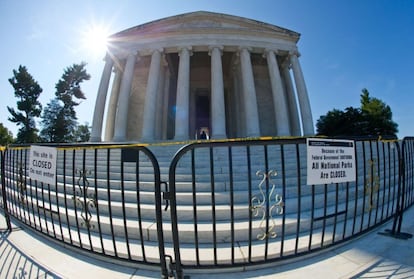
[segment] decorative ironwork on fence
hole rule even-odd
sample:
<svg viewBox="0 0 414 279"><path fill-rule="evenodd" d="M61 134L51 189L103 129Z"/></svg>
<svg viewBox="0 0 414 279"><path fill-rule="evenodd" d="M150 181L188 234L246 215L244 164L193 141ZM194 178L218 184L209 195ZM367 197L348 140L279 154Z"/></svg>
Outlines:
<svg viewBox="0 0 414 279"><path fill-rule="evenodd" d="M82 209L80 214L83 221L81 224L82 226L84 225L89 228L94 228L94 224L91 224L92 214L91 210L97 207L97 200L94 192L89 192L89 183L87 175L91 175L92 171L84 169L77 169L75 173L79 173L79 177L76 184L77 187L72 198L76 205Z"/></svg>
<svg viewBox="0 0 414 279"><path fill-rule="evenodd" d="M180 146L106 145L73 145L55 146L58 150L56 183L52 185L31 179L29 175L29 146L11 146L1 149L1 207L7 219L11 217L22 224L62 243L88 251L93 255L159 268L163 277L171 275L182 278L186 270L239 267L264 264L296 257L324 249L351 239L393 219L393 227L383 234L399 237L410 237L401 231L403 211L414 203L414 138L406 138L401 141L388 141L368 139L356 139L356 181L336 184L306 185L306 138L288 139L235 140L227 141L201 141Z"/></svg>
<svg viewBox="0 0 414 279"><path fill-rule="evenodd" d="M277 176L277 172L271 169L267 174L261 171L257 171L256 175L262 178L258 186L260 193L253 196L251 200L251 204L250 208L252 212L254 217L260 216L260 222L259 226L262 232L257 235L258 240L263 240L268 237L272 238L276 238L277 234L274 230L276 226L275 218L274 213L278 215L282 215L284 206L283 197L275 192L276 190L276 185L271 179L272 176ZM267 220L272 223L267 231L263 228ZM270 194L267 188L263 189L264 183L268 183L271 185Z"/></svg>

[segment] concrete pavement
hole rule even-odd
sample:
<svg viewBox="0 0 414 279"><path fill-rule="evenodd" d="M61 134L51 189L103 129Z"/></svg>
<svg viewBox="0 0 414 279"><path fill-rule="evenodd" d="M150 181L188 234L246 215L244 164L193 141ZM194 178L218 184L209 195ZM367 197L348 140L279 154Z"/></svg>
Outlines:
<svg viewBox="0 0 414 279"><path fill-rule="evenodd" d="M229 273L187 274L191 278L239 278L319 278L327 278L331 279L348 278L414 278L414 238L404 240L377 234L392 227L391 221L349 243L291 263L280 263L273 267L263 268L256 270ZM3 231L6 227L4 216L0 213L0 228L1 232L0 245L0 278L96 278L160 278L160 271L151 271L117 265L76 253L20 227L14 223L12 232ZM414 206L405 212L401 231L414 234Z"/></svg>

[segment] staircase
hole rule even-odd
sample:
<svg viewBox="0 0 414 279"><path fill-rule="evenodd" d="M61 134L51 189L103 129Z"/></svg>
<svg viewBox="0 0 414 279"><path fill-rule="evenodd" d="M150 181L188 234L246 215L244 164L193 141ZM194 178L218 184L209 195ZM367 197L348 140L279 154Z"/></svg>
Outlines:
<svg viewBox="0 0 414 279"><path fill-rule="evenodd" d="M214 147L202 146L183 154L174 171L174 182L169 180L169 169L173 156L181 146L177 145L148 147L159 163L161 181L168 183L169 190L161 183L161 192L169 192L175 185L175 208L181 265L191 267L232 266L266 262L322 248L351 237L387 219L395 211L396 188L395 173L387 170L392 168L383 162L387 158L375 150L359 160L356 183L306 186L306 146L302 144L285 144L287 145L251 146ZM29 159L15 153L13 163L6 164L6 179L8 206L11 213L23 222L41 232L71 245L109 256L156 266L160 261L159 247L164 242L166 254L174 258L173 229L171 212L174 201L162 200L162 230L164 241L159 241L156 218L156 191L154 166L149 157L142 150L126 147L122 151L118 148L110 149L62 149L58 151L57 185L45 185L30 180L24 167L20 169L19 164ZM372 155L381 161L376 170L363 162Z"/></svg>

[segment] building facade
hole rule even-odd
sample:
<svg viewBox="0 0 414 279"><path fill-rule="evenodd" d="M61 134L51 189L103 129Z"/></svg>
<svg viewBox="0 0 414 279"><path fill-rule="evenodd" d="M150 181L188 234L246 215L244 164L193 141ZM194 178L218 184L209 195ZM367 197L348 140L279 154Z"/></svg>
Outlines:
<svg viewBox="0 0 414 279"><path fill-rule="evenodd" d="M201 133L205 132L208 138L220 139L241 137L314 135L314 129L309 99L299 60L297 45L300 35L296 32L254 20L229 15L206 12L193 12L154 21L119 32L110 37L105 65L99 87L93 118L91 137L91 142L110 141L117 142L136 141L147 142L167 140L185 140L199 138Z"/></svg>

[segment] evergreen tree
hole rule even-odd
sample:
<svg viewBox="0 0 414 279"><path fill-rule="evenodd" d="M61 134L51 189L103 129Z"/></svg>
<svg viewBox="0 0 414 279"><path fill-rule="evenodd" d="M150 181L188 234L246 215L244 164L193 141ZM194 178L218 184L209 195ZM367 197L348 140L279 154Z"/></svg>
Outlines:
<svg viewBox="0 0 414 279"><path fill-rule="evenodd" d="M357 108L349 107L342 111L334 109L318 119L316 125L318 134L328 136L380 136L378 135L396 137L398 125L392 120L392 115L391 108L379 99L370 97L367 89L363 89L361 96L361 108Z"/></svg>
<svg viewBox="0 0 414 279"><path fill-rule="evenodd" d="M19 99L17 102L17 111L13 108L6 106L11 116L8 120L15 123L19 126L21 126L18 132L16 141L19 143L32 143L37 141L37 131L35 119L41 115L42 108L41 103L37 100L42 92L42 88L39 85L28 72L25 66L19 66L19 71L13 70L13 77L8 80L15 90L15 97Z"/></svg>
<svg viewBox="0 0 414 279"><path fill-rule="evenodd" d="M55 94L56 98L49 103L42 117L42 126L43 128L41 132L42 140L50 142L71 142L76 141L76 137L75 133L77 128L77 120L75 107L81 103L77 100L86 99L85 95L82 91L80 86L83 81L90 79L90 75L85 70L86 63L82 63L80 64L74 64L70 67L66 68L61 78L56 85L56 90Z"/></svg>
<svg viewBox="0 0 414 279"><path fill-rule="evenodd" d="M367 123L367 134L374 135L393 135L395 136L398 131L398 126L392 119L392 115L391 108L382 101L376 98L370 97L367 89L363 89L361 96L361 108L362 114Z"/></svg>
<svg viewBox="0 0 414 279"><path fill-rule="evenodd" d="M13 142L13 136L11 132L1 123L0 124L0 145L5 145L9 144Z"/></svg>
<svg viewBox="0 0 414 279"><path fill-rule="evenodd" d="M66 132L65 125L66 125L63 113L63 107L56 98L50 101L44 109L42 116L41 125L43 128L40 133L41 140L44 142L65 142L65 136Z"/></svg>
<svg viewBox="0 0 414 279"><path fill-rule="evenodd" d="M75 133L75 141L78 142L88 142L90 138L90 132L89 125L90 124L86 123L83 125L78 125L76 130Z"/></svg>

